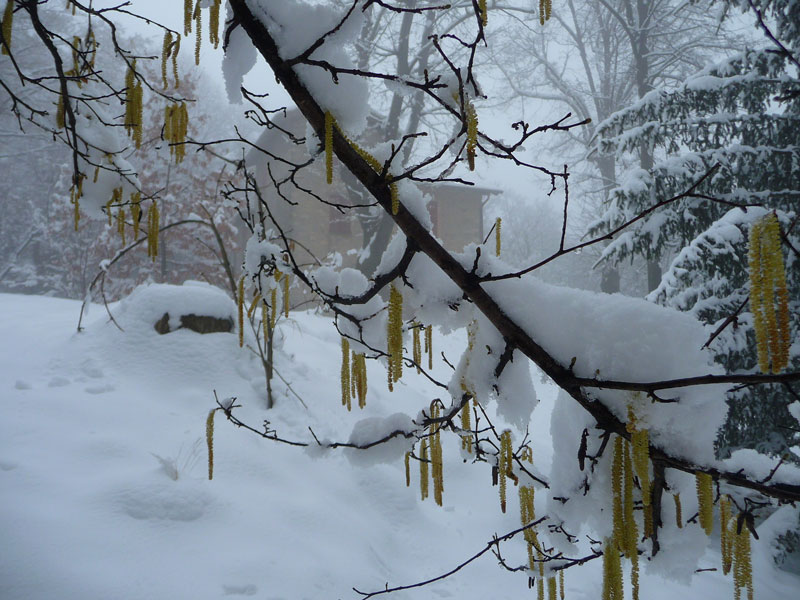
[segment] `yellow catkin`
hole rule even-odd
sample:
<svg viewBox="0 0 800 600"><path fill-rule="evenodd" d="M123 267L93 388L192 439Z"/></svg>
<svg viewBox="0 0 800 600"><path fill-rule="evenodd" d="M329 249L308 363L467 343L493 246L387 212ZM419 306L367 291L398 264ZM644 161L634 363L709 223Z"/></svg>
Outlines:
<svg viewBox="0 0 800 600"><path fill-rule="evenodd" d="M788 295L780 237L780 226L774 213L769 213L765 218L765 227L762 243L764 248L765 268L765 277L771 280L774 297L768 297L767 301L773 305L772 316L769 322L770 334L770 349L772 368L772 373L778 373L788 365L788 356L790 336L789 327Z"/></svg>
<svg viewBox="0 0 800 600"><path fill-rule="evenodd" d="M271 333L269 327L269 320L268 309L266 303L262 301L261 306L261 322L263 333L263 338L266 342L270 337Z"/></svg>
<svg viewBox="0 0 800 600"><path fill-rule="evenodd" d="M564 574L564 573L563 569L559 571L559 598L560 600L564 600L565 598Z"/></svg>
<svg viewBox="0 0 800 600"><path fill-rule="evenodd" d="M121 243L124 248L125 244L125 212L124 208L120 208L117 213L117 232L121 239Z"/></svg>
<svg viewBox="0 0 800 600"><path fill-rule="evenodd" d="M675 509L676 526L680 529L683 527L682 511L682 507L681 503L680 494L673 494L673 498Z"/></svg>
<svg viewBox="0 0 800 600"><path fill-rule="evenodd" d="M172 59L173 74L174 80L174 86L177 90L180 84L178 66L178 62L177 62L179 50L180 50L181 36L178 34L176 37L171 55Z"/></svg>
<svg viewBox="0 0 800 600"><path fill-rule="evenodd" d="M437 505L442 506L443 498L443 461L440 431L440 423L433 423L431 426L431 435L430 440L432 475L434 490L434 498ZM440 407L437 401L431 403L430 411L432 419L437 419L441 417Z"/></svg>
<svg viewBox="0 0 800 600"><path fill-rule="evenodd" d="M631 583L633 600L639 600L639 572L637 543L638 539L638 527L634 516L633 493L635 485L633 475L633 467L628 444L624 444L623 470L624 484L624 541L625 545L624 554L631 562Z"/></svg>
<svg viewBox="0 0 800 600"><path fill-rule="evenodd" d="M219 40L219 23L221 0L214 0L214 1L209 10L209 40L215 49L218 48Z"/></svg>
<svg viewBox="0 0 800 600"><path fill-rule="evenodd" d="M159 232L159 213L157 203L153 200L148 211L148 229L147 233L148 237L148 256L154 261L158 254Z"/></svg>
<svg viewBox="0 0 800 600"><path fill-rule="evenodd" d="M139 235L141 212L141 192L135 192L131 194L130 201L130 208L133 227L134 235L134 241L138 240Z"/></svg>
<svg viewBox="0 0 800 600"><path fill-rule="evenodd" d="M206 421L206 438L208 453L208 479L213 480L214 456L213 446L214 428L214 416L217 409L212 409L208 414Z"/></svg>
<svg viewBox="0 0 800 600"><path fill-rule="evenodd" d="M136 148L140 148L142 137L142 100L143 92L141 82L136 79L136 61L133 60L126 74L125 83L125 112L124 123L127 133L134 141Z"/></svg>
<svg viewBox="0 0 800 600"><path fill-rule="evenodd" d="M256 292L255 296L254 296L248 309L247 310L247 315L248 319L252 318L256 309L258 306L261 299L260 293Z"/></svg>
<svg viewBox="0 0 800 600"><path fill-rule="evenodd" d="M330 111L325 111L324 130L324 146L325 156L326 178L327 184L332 184L333 178L333 134L334 120Z"/></svg>
<svg viewBox="0 0 800 600"><path fill-rule="evenodd" d="M527 525L536 519L534 501L534 488L522 485L519 489L520 517L522 526ZM539 542L534 528L528 528L523 533L527 546L529 565L530 570L534 570L536 566L535 554L534 551L539 551ZM540 575L542 565L540 563Z"/></svg>
<svg viewBox="0 0 800 600"><path fill-rule="evenodd" d="M420 484L421 498L423 501L427 498L429 493L428 482L428 476L429 472L428 465L428 450L427 439L423 438L421 441L420 460Z"/></svg>
<svg viewBox="0 0 800 600"><path fill-rule="evenodd" d="M479 15L481 19L481 23L483 27L486 27L488 23L488 19L487 0L479 0Z"/></svg>
<svg viewBox="0 0 800 600"><path fill-rule="evenodd" d="M73 206L73 214L74 230L78 232L79 226L80 215L79 204L79 199L82 195L82 191L79 186L73 185L70 191L70 202Z"/></svg>
<svg viewBox="0 0 800 600"><path fill-rule="evenodd" d="M777 323L777 317L774 304L775 281L774 274L772 270L773 254L780 251L779 241L777 245L772 243L769 219L765 217L764 230L761 239L761 252L762 262L761 266L762 276L762 311L765 317L766 331L766 344L769 357L768 362L773 364L772 370L775 371L775 364L779 350L779 345Z"/></svg>
<svg viewBox="0 0 800 600"><path fill-rule="evenodd" d="M193 9L193 5L192 0L184 0L184 35L188 35L192 30Z"/></svg>
<svg viewBox="0 0 800 600"><path fill-rule="evenodd" d="M748 600L753 600L753 589L750 534L748 527L743 526L737 534L735 528L732 533L734 537L733 546L733 564L734 586L734 596L735 600L740 600L741 596L741 590L746 588Z"/></svg>
<svg viewBox="0 0 800 600"><path fill-rule="evenodd" d="M602 600L623 600L623 582L620 555L613 539L607 537L604 544L603 557L603 577Z"/></svg>
<svg viewBox="0 0 800 600"><path fill-rule="evenodd" d="M767 335L765 317L763 313L763 284L762 261L762 247L761 240L763 232L763 224L761 220L752 224L749 234L749 246L748 261L750 285L750 306L753 317L759 368L762 372L769 372L769 361Z"/></svg>
<svg viewBox="0 0 800 600"><path fill-rule="evenodd" d="M366 405L367 379L365 356L363 353L359 354L353 351L351 361L351 395L358 399L359 408L363 409Z"/></svg>
<svg viewBox="0 0 800 600"><path fill-rule="evenodd" d="M495 253L498 258L501 254L501 232L502 218L498 217L495 224Z"/></svg>
<svg viewBox="0 0 800 600"><path fill-rule="evenodd" d="M532 450L529 446L525 446L522 450L521 456L521 460L529 462L531 464L533 464L533 457Z"/></svg>
<svg viewBox="0 0 800 600"><path fill-rule="evenodd" d="M753 316L759 368L764 373L771 372L778 373L788 365L788 354L790 338L788 304L788 294L780 238L780 226L774 213L770 213L750 226L748 263L750 279L750 305Z"/></svg>
<svg viewBox="0 0 800 600"><path fill-rule="evenodd" d="M507 429L502 432L500 436L500 440L501 444L498 459L498 473L500 492L500 496L501 512L506 513L506 495L507 483L506 478L513 475L513 466L512 462L513 452L511 436L511 431Z"/></svg>
<svg viewBox="0 0 800 600"><path fill-rule="evenodd" d="M557 600L557 594L558 596L557 587L557 580L555 576L547 578L548 596L548 600Z"/></svg>
<svg viewBox="0 0 800 600"><path fill-rule="evenodd" d="M196 36L195 45L195 65L199 67L201 46L202 40L202 21L201 0L197 0L194 11L195 31Z"/></svg>
<svg viewBox="0 0 800 600"><path fill-rule="evenodd" d="M464 432L461 437L462 443L462 449L463 449L470 453L472 452L472 435L469 433L471 429L471 414L469 404L470 403L466 401L460 412L461 424L461 428Z"/></svg>
<svg viewBox="0 0 800 600"><path fill-rule="evenodd" d="M347 407L348 411L351 410L351 392L350 369L350 355L349 342L345 337L341 337L341 351L342 357L340 378L341 376L341 401L342 405Z"/></svg>
<svg viewBox="0 0 800 600"><path fill-rule="evenodd" d="M405 453L404 461L406 481L406 486L409 487L411 482L410 475L410 459L411 455L410 451Z"/></svg>
<svg viewBox="0 0 800 600"><path fill-rule="evenodd" d="M699 521L701 526L707 535L711 535L713 528L713 480L711 475L699 471L695 473L696 479L696 485L698 500L698 507Z"/></svg>
<svg viewBox="0 0 800 600"><path fill-rule="evenodd" d="M271 291L270 308L270 326L274 331L277 321L278 310L277 305L277 288L273 288Z"/></svg>
<svg viewBox="0 0 800 600"><path fill-rule="evenodd" d="M288 275L285 275L283 282L283 301L284 317L287 318L289 317L290 300L290 279Z"/></svg>
<svg viewBox="0 0 800 600"><path fill-rule="evenodd" d="M170 30L166 30L164 35L162 47L161 64L161 71L163 88L165 89L168 87L167 70L168 60L172 45L172 34Z"/></svg>
<svg viewBox="0 0 800 600"><path fill-rule="evenodd" d="M7 0L2 19L2 25L0 25L0 30L2 31L3 41L2 47L0 47L0 53L4 55L9 55L11 46L13 18L14 0Z"/></svg>
<svg viewBox="0 0 800 600"><path fill-rule="evenodd" d="M630 439L633 452L633 466L640 483L643 503L645 507L649 507L651 500L651 485L649 471L650 466L649 449L649 431L645 428L640 428L633 405L629 403L628 408L628 421L625 427L632 437Z"/></svg>
<svg viewBox="0 0 800 600"><path fill-rule="evenodd" d="M475 167L475 161L477 144L478 122L477 113L471 101L468 99L465 100L465 113L467 129L467 135L466 150L468 163L470 171L474 171Z"/></svg>
<svg viewBox="0 0 800 600"><path fill-rule="evenodd" d="M397 289L393 283L390 289L390 296L388 312L387 329L387 351L391 373L390 381L390 391L392 388L392 384L396 382L401 378L403 365L402 362L403 340L402 323L403 300L402 295Z"/></svg>
<svg viewBox="0 0 800 600"><path fill-rule="evenodd" d="M721 498L719 503L720 513L720 545L723 574L726 575L730 572L732 565L732 560L733 542L735 534L735 520L731 520L731 504L729 498L726 496ZM731 531L731 525L733 525L733 531Z"/></svg>
<svg viewBox="0 0 800 600"><path fill-rule="evenodd" d="M552 6L552 0L539 0L539 14L540 24L543 25L551 18Z"/></svg>
<svg viewBox="0 0 800 600"><path fill-rule="evenodd" d="M243 347L244 339L244 305L245 275L242 275L239 281L238 285L237 298L238 320L239 348Z"/></svg>
<svg viewBox="0 0 800 600"><path fill-rule="evenodd" d="M611 473L612 483L612 510L613 538L617 548L621 549L625 547L625 540L623 490L624 475L623 470L624 460L623 456L625 439L616 435L614 443L614 448Z"/></svg>
<svg viewBox="0 0 800 600"><path fill-rule="evenodd" d="M417 375L421 372L420 368L420 364L422 359L422 353L421 349L420 336L419 332L421 325L415 323L412 325L413 349L413 359L416 365Z"/></svg>
<svg viewBox="0 0 800 600"><path fill-rule="evenodd" d="M433 368L433 356L432 333L432 325L427 325L425 332L425 351L428 357L428 368L429 370Z"/></svg>

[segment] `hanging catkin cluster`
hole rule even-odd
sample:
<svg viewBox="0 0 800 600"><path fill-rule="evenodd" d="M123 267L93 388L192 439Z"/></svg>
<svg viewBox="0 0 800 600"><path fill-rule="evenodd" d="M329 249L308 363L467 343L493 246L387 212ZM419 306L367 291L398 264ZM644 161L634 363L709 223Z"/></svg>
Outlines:
<svg viewBox="0 0 800 600"><path fill-rule="evenodd" d="M434 499L437 505L442 506L443 496L443 463L442 448L440 436L441 424L438 422L432 422L430 428L431 472L434 490ZM441 406L438 400L434 400L430 406L430 415L432 420L435 421L441 417Z"/></svg>
<svg viewBox="0 0 800 600"><path fill-rule="evenodd" d="M73 206L73 212L74 230L78 232L80 218L79 201L83 194L82 186L85 175L81 173L77 178L77 183L73 183L70 190L70 202Z"/></svg>
<svg viewBox="0 0 800 600"><path fill-rule="evenodd" d="M644 537L650 537L653 533L653 524L651 500L650 460L649 449L649 432L647 428L640 427L640 422L636 415L633 404L628 405L628 419L626 428L630 436L630 440L634 473L638 479L642 499L644 518Z"/></svg>
<svg viewBox="0 0 800 600"><path fill-rule="evenodd" d="M498 456L498 462L497 469L499 485L501 512L506 513L507 487L507 478L513 479L516 483L517 479L513 471L513 452L511 435L511 431L507 429L502 432L500 436L500 450Z"/></svg>
<svg viewBox="0 0 800 600"><path fill-rule="evenodd" d="M425 330L425 351L428 357L428 368L429 370L433 368L433 356L432 333L432 325L428 325Z"/></svg>
<svg viewBox="0 0 800 600"><path fill-rule="evenodd" d="M358 399L359 408L363 409L366 405L367 383L367 375L365 354L352 351L351 356L351 396Z"/></svg>
<svg viewBox="0 0 800 600"><path fill-rule="evenodd" d="M709 474L698 471L695 473L696 481L696 486L698 501L698 509L699 523L707 535L711 535L713 528L713 478Z"/></svg>
<svg viewBox="0 0 800 600"><path fill-rule="evenodd" d="M181 37L179 33L174 39L171 30L166 30L164 36L162 47L161 64L161 71L163 88L166 89L168 86L168 62L171 58L174 80L174 87L179 88L179 81L177 63L177 58L180 47Z"/></svg>
<svg viewBox="0 0 800 600"><path fill-rule="evenodd" d="M474 171L475 167L475 161L477 144L478 124L478 120L477 113L473 104L467 96L465 99L465 111L467 130L466 153L470 171Z"/></svg>
<svg viewBox="0 0 800 600"><path fill-rule="evenodd" d="M132 192L130 199L130 208L134 234L134 241L138 240L139 235L141 212L141 192Z"/></svg>
<svg viewBox="0 0 800 600"><path fill-rule="evenodd" d="M0 46L0 54L9 56L10 52L12 31L14 0L7 0L0 27L0 31L2 31L3 41L2 46Z"/></svg>
<svg viewBox="0 0 800 600"><path fill-rule="evenodd" d="M143 92L141 83L136 77L136 60L134 59L126 74L125 84L126 88L124 125L128 134L133 139L136 149L140 147L142 139L142 108Z"/></svg>
<svg viewBox="0 0 800 600"><path fill-rule="evenodd" d="M388 377L388 382L389 390L393 391L393 384L399 380L402 376L403 330L402 315L403 311L403 298L401 293L397 289L393 283L390 289L390 296L388 309L387 330Z"/></svg>
<svg viewBox="0 0 800 600"><path fill-rule="evenodd" d="M731 502L727 495L719 500L720 518L720 545L723 573L726 576L731 570L733 554L733 544L735 532L735 521L732 517L731 510Z"/></svg>
<svg viewBox="0 0 800 600"><path fill-rule="evenodd" d="M185 155L185 142L188 131L188 114L186 103L184 102L178 104L170 104L165 107L165 115L164 138L170 145L170 154L175 157L176 164L181 163Z"/></svg>
<svg viewBox="0 0 800 600"><path fill-rule="evenodd" d="M184 36L188 35L192 30L193 8L193 4L192 0L184 0Z"/></svg>
<svg viewBox="0 0 800 600"><path fill-rule="evenodd" d="M623 579L620 555L615 542L612 538L606 538L603 551L603 577L602 600L624 600L623 585Z"/></svg>
<svg viewBox="0 0 800 600"><path fill-rule="evenodd" d="M479 15L481 19L481 23L483 27L486 27L488 23L488 17L487 0L479 0Z"/></svg>
<svg viewBox="0 0 800 600"><path fill-rule="evenodd" d="M125 236L125 212L124 208L120 207L117 212L116 215L117 232L121 239L121 244L124 248L126 239Z"/></svg>
<svg viewBox="0 0 800 600"><path fill-rule="evenodd" d="M613 531L613 553L617 555L617 562L619 562L619 551L631 561L631 574L632 596L634 600L638 600L639 586L638 549L639 529L634 513L634 491L635 487L633 462L631 458L631 446L622 436L616 436L614 446L614 453L612 463L612 487L613 501L612 505ZM609 589L615 589L616 584L609 585Z"/></svg>
<svg viewBox="0 0 800 600"><path fill-rule="evenodd" d="M196 1L193 17L195 22L195 32L196 36L195 49L195 65L199 67L201 45L202 41L201 0Z"/></svg>
<svg viewBox="0 0 800 600"><path fill-rule="evenodd" d="M384 166L373 156L343 132L330 111L326 111L324 115L324 142L326 177L326 182L332 185L333 177L333 132L335 128L363 160L377 173L384 173ZM389 186L391 201L391 211L394 216L399 212L399 193L397 185L391 173L385 173L385 179Z"/></svg>
<svg viewBox="0 0 800 600"><path fill-rule="evenodd" d="M214 424L214 416L217 410L216 408L209 411L206 421L206 438L208 454L208 479L213 480L214 455L213 450Z"/></svg>
<svg viewBox="0 0 800 600"><path fill-rule="evenodd" d="M749 245L750 304L754 322L759 368L763 373L778 373L787 366L790 342L788 296L780 239L780 227L775 213L770 213L753 224L750 230Z"/></svg>
<svg viewBox="0 0 800 600"><path fill-rule="evenodd" d="M214 0L209 11L209 40L216 50L217 49L220 41L219 34L219 23L221 0Z"/></svg>
<svg viewBox="0 0 800 600"><path fill-rule="evenodd" d="M155 257L158 255L159 235L159 221L160 219L159 210L155 199L151 204L148 213L148 231L147 229L148 240L147 244L148 254L152 261L155 261Z"/></svg>
<svg viewBox="0 0 800 600"><path fill-rule="evenodd" d="M501 233L502 219L499 217L497 217L495 225L495 252L498 258L501 254Z"/></svg>
<svg viewBox="0 0 800 600"><path fill-rule="evenodd" d="M464 403L464 404L460 412L460 424L462 431L461 439L462 443L462 449L469 453L472 453L471 414L469 401Z"/></svg>
<svg viewBox="0 0 800 600"><path fill-rule="evenodd" d="M521 524L524 526L535 520L534 495L534 487L524 486L519 486L519 496ZM539 552L540 548L537 535L534 528L528 528L523 532L524 538L527 543L527 547L529 562L529 568L533 570L536 564L534 552Z"/></svg>
<svg viewBox="0 0 800 600"><path fill-rule="evenodd" d="M428 443L427 438L423 438L420 443L420 486L421 500L425 500L429 494L429 485L428 478L429 470L428 463L429 465L428 454Z"/></svg>
<svg viewBox="0 0 800 600"><path fill-rule="evenodd" d="M342 337L341 342L342 357L341 362L341 397L342 405L346 407L349 412L352 406L352 399L358 399L359 408L363 409L366 404L367 382L366 360L364 353L351 352L349 342L346 337Z"/></svg>
<svg viewBox="0 0 800 600"><path fill-rule="evenodd" d="M750 532L748 526L741 527L734 524L728 535L733 536L733 566L732 564L734 583L734 600L740 600L742 588L747 590L747 600L753 600L754 589L753 589Z"/></svg>
<svg viewBox="0 0 800 600"><path fill-rule="evenodd" d="M341 401L343 406L346 406L349 412L351 409L351 393L350 370L350 351L349 342L346 337L341 337L341 355L342 355L340 376L341 382Z"/></svg>
<svg viewBox="0 0 800 600"><path fill-rule="evenodd" d="M411 327L412 331L413 360L416 366L417 375L421 373L422 349L420 334L420 329L424 328L421 324L414 322Z"/></svg>
<svg viewBox="0 0 800 600"><path fill-rule="evenodd" d="M552 7L552 0L539 0L539 12L540 24L544 25L546 21L550 19L551 15Z"/></svg>

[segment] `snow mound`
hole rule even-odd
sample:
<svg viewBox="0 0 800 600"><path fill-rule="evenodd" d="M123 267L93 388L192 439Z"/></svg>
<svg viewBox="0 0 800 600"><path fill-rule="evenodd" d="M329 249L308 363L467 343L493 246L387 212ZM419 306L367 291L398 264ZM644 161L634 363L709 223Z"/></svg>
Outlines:
<svg viewBox="0 0 800 600"><path fill-rule="evenodd" d="M123 328L145 326L150 328L163 317L165 313L169 314L169 330L177 329L181 326L180 319L181 315L200 315L235 322L237 318L237 306L224 291L204 282L187 281L181 286L162 284L152 284L139 286L126 298L121 301L114 315Z"/></svg>

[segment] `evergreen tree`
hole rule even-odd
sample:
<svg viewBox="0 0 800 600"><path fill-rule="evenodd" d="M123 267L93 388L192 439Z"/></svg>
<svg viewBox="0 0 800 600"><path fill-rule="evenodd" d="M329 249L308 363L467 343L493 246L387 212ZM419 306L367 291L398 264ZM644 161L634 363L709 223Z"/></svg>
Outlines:
<svg viewBox="0 0 800 600"><path fill-rule="evenodd" d="M636 153L645 145L657 156L652 169L632 169L613 193L602 219L593 226L593 232L610 231L637 215L650 211L607 246L603 259L614 263L639 255L650 257L674 257L659 286L648 299L692 313L709 326L710 344L718 359L731 373L757 369L752 303L747 298L748 233L753 223L767 211L774 211L780 222L791 310L796 312L800 289L798 207L800 203L800 61L800 5L783 0L742 2L735 0L729 5L740 6L756 14L757 25L768 39L764 49L748 49L693 76L675 91L654 90L629 108L615 114L599 126L598 151L617 156ZM721 455L743 447L780 455L795 443L798 436L786 407L799 396L790 384L777 385L741 388L729 394L730 416L718 439ZM796 343L789 355L793 369L800 365L800 350ZM800 324L795 313L791 321L791 340L797 339Z"/></svg>

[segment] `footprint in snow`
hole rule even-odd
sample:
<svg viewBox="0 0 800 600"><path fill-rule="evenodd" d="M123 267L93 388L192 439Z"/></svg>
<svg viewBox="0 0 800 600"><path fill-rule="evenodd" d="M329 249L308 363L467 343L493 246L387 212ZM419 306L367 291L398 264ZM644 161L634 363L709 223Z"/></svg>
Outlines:
<svg viewBox="0 0 800 600"><path fill-rule="evenodd" d="M87 360L82 364L81 369L82 373L91 378L97 379L102 378L104 374L101 368L96 365L93 360Z"/></svg>
<svg viewBox="0 0 800 600"><path fill-rule="evenodd" d="M48 387L62 387L66 386L70 384L70 380L68 378L60 376L56 376L51 379L48 383Z"/></svg>

